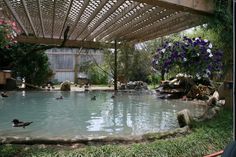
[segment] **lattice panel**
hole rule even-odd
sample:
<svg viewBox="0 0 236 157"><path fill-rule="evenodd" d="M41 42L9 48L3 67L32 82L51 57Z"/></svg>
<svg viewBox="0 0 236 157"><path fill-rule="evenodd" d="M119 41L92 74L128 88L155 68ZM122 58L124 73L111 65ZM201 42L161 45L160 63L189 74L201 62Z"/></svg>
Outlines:
<svg viewBox="0 0 236 157"><path fill-rule="evenodd" d="M40 22L40 19L38 9L37 0L25 0L27 9L28 9L30 17L31 18L33 22L33 26L34 26L39 37L43 37L43 34Z"/></svg>
<svg viewBox="0 0 236 157"><path fill-rule="evenodd" d="M174 8L178 8L179 2L175 1L168 1L165 6L158 3L158 1L134 0L0 0L1 13L5 16L10 19L14 18L24 34L27 36L31 36L39 38L54 39L64 39L64 33L68 25L70 29L67 35L68 40L89 41L100 41L109 42L115 40L136 41L143 40L147 40L167 33L167 31L173 32L176 30L182 30L191 26L202 23L197 19L201 16L195 14L195 15L184 10L173 10ZM171 7L167 6L169 3L177 3ZM149 2L155 3L159 5L145 4ZM190 0L189 4L195 1Z"/></svg>
<svg viewBox="0 0 236 157"><path fill-rule="evenodd" d="M26 16L25 10L21 1L22 0L8 0L8 1L11 5L12 7L18 15L22 15L20 16L19 17L19 18L25 27L29 34L30 35L34 35L34 33L31 27L28 19L27 18L27 14Z"/></svg>
<svg viewBox="0 0 236 157"><path fill-rule="evenodd" d="M51 38L52 36L53 19L54 1L52 0L50 1L46 0L41 0L41 5L40 3L42 14L43 22L45 29L45 35L47 38Z"/></svg>
<svg viewBox="0 0 236 157"><path fill-rule="evenodd" d="M98 36L97 39L100 40L104 38L104 37L108 37L112 35L109 34L115 31L121 27L122 27L126 24L131 21L138 16L140 16L140 13L146 12L152 7L147 5L141 4L140 5L136 7L137 8L130 11L119 19L120 20L115 21L115 23L108 29L103 33Z"/></svg>
<svg viewBox="0 0 236 157"><path fill-rule="evenodd" d="M125 1L125 3L124 3L114 12L104 21L92 32L91 33L88 38L88 40L93 40L95 38L101 33L107 29L112 25L118 20L123 17L126 13L130 11L130 9L134 7L132 6L127 6L127 3L130 3L130 1Z"/></svg>
<svg viewBox="0 0 236 157"><path fill-rule="evenodd" d="M100 3L102 1L98 0L96 1L89 1L89 3L85 10L84 11L80 19L79 20L79 21L74 32L75 33L73 33L71 38L74 39L76 38L78 33L83 30L80 30L85 27L85 24L87 20L92 14L96 8Z"/></svg>

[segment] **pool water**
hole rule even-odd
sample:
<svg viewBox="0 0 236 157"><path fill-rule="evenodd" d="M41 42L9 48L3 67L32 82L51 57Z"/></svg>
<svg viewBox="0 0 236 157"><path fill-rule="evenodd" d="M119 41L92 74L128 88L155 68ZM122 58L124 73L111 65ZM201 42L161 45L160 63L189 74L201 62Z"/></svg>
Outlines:
<svg viewBox="0 0 236 157"><path fill-rule="evenodd" d="M187 108L195 115L199 115L205 111L203 107L189 102L178 100L161 100L156 97L155 94L133 93L124 93L118 92L115 98L111 98L113 92L90 92L86 93L82 92L35 92L29 91L23 92L9 92L10 97L4 98L0 98L0 136L36 137L51 138L80 138L87 137L110 136L121 136L140 135L145 133L169 130L179 127L176 118L176 113L181 110ZM25 128L18 128L12 127L11 121L16 118L22 121L33 121L33 123ZM61 100L56 100L55 98L61 95L65 98ZM96 96L96 100L91 100L92 96Z"/></svg>

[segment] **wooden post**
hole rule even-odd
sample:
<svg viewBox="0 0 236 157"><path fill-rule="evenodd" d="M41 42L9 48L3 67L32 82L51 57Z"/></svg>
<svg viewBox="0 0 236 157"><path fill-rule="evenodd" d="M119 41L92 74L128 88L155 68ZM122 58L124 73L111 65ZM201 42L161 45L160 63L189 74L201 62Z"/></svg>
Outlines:
<svg viewBox="0 0 236 157"><path fill-rule="evenodd" d="M233 105L232 103L233 107L233 118L234 116L233 121L233 138L235 142L236 138L236 116L235 118L236 112L236 108L235 104L236 100L235 99L235 94L234 96L235 92L235 34L236 33L233 33L233 44L234 42L233 47L233 75L234 73L233 78L233 97L232 95L233 101L232 99ZM233 3L233 17L235 17L235 9L236 1L234 0ZM235 22L235 18L233 18L233 32L236 32L235 31L236 29Z"/></svg>
<svg viewBox="0 0 236 157"><path fill-rule="evenodd" d="M75 56L75 60L74 69L74 83L77 84L78 84L78 60L77 62L78 56L76 52Z"/></svg>
<svg viewBox="0 0 236 157"><path fill-rule="evenodd" d="M115 45L114 58L115 61L114 66L114 90L117 91L117 42L115 39Z"/></svg>

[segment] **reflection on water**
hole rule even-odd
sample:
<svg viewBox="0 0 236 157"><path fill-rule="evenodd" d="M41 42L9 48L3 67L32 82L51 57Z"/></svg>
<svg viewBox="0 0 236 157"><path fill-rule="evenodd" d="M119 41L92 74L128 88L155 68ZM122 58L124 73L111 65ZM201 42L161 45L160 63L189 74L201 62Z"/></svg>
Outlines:
<svg viewBox="0 0 236 157"><path fill-rule="evenodd" d="M181 100L161 100L156 98L155 95L146 94L118 93L114 99L111 98L112 93L102 92L91 92L87 93L71 92L12 92L8 98L0 98L0 136L14 136L49 137L67 137L65 138L92 136L111 136L139 135L144 133L168 130L178 127L176 116L177 112L187 107L194 115L200 115L204 110L204 108ZM10 125L13 118L17 118L23 121L34 121L31 125L25 128L14 128ZM54 99L59 96L62 95L64 99L59 100ZM96 95L96 101L91 101L91 97Z"/></svg>

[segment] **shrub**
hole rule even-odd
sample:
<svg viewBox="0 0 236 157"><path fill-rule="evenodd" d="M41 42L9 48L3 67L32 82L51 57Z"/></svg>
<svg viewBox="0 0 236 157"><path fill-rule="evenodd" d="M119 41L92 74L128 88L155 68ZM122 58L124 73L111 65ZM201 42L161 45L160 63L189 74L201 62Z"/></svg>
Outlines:
<svg viewBox="0 0 236 157"><path fill-rule="evenodd" d="M191 39L184 36L183 41L171 43L167 42L165 42L163 46L157 49L157 51L153 58L152 64L155 69L160 71L164 71L164 73L168 73L171 69L177 68L183 73L189 74L199 79L202 77L211 77L213 72L221 72L222 70L222 59L223 53L221 50L215 49L210 41L201 39L200 37Z"/></svg>

